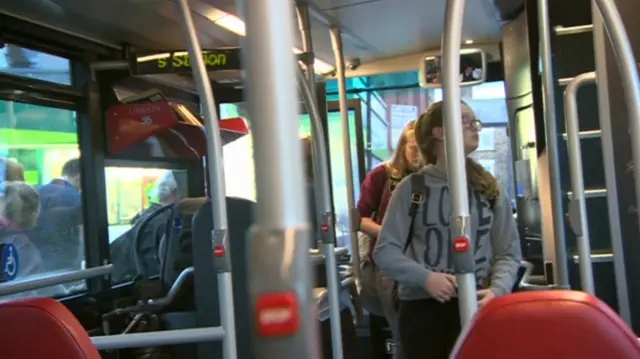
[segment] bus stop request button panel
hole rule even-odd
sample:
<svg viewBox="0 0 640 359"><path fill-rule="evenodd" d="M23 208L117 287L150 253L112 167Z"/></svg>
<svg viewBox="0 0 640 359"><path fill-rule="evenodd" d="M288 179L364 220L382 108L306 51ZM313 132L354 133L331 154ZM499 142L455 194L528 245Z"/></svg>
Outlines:
<svg viewBox="0 0 640 359"><path fill-rule="evenodd" d="M256 321L258 333L264 337L277 337L295 335L299 329L300 324L298 300L295 292L285 292L283 293L271 293L260 296L256 302Z"/></svg>

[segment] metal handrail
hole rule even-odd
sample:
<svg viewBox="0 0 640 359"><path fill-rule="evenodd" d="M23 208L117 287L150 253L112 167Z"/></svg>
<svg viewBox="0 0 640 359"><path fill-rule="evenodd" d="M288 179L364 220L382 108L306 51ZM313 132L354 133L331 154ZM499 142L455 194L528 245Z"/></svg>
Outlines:
<svg viewBox="0 0 640 359"><path fill-rule="evenodd" d="M161 298L153 299L148 299L148 304L153 305L161 306L165 306L171 304L175 300L188 278L193 275L194 269L193 265L190 267L186 268L181 272L177 278L173 283L166 296Z"/></svg>
<svg viewBox="0 0 640 359"><path fill-rule="evenodd" d="M580 259L579 266L581 285L581 289L587 293L594 295L595 289L591 259L590 242L585 196L583 166L579 130L579 126L577 96L578 91L583 85L595 83L596 79L595 71L581 74L575 77L567 86L564 93L564 105L567 136L567 142L572 193L570 208L570 214L576 213L578 218L572 218L571 225L576 233L577 239L578 255Z"/></svg>
<svg viewBox="0 0 640 359"><path fill-rule="evenodd" d="M640 81L638 73L637 64L628 35L625 30L624 24L614 1L608 0L594 0L602 16L604 26L607 32L620 73L620 77L627 107L628 117L630 123L631 135L632 154L634 163L640 163ZM634 181L636 192L636 207L640 209L640 175L638 171L634 171ZM596 51L604 51L604 49L596 49ZM637 215L640 219L640 210Z"/></svg>
<svg viewBox="0 0 640 359"><path fill-rule="evenodd" d="M152 347L213 341L218 340L224 340L226 333L222 327L209 327L207 328L197 328L189 329L169 330L154 332L122 334L90 337L97 350L108 350L134 348Z"/></svg>
<svg viewBox="0 0 640 359"><path fill-rule="evenodd" d="M553 234L555 258L554 269L555 283L561 286L568 286L569 282L565 232L565 224L562 205L562 187L561 187L556 114L554 73L553 69L550 36L550 24L548 6L548 0L537 0L538 25L540 44L540 53L542 65L542 90L544 101L544 120L546 149L548 160L548 171L550 195L551 199L550 208L550 215Z"/></svg>
<svg viewBox="0 0 640 359"><path fill-rule="evenodd" d="M48 287L87 279L96 277L109 275L113 269L112 263L107 265L74 271L73 271L42 277L13 282L0 283L0 297L17 293L40 289Z"/></svg>
<svg viewBox="0 0 640 359"><path fill-rule="evenodd" d="M442 38L442 72L443 78L442 82L445 138L447 174L452 202L451 223L451 238L466 240L467 248L471 248L469 219L469 206L467 194L467 179L465 163L466 157L462 140L463 136L460 83L459 79L460 69L460 45L462 41L462 34L465 0L450 0L446 2L444 34ZM478 300L476 292L476 281L472 248L462 252L453 253L454 272L457 280L460 317L462 327L466 327L470 322L478 307Z"/></svg>
<svg viewBox="0 0 640 359"><path fill-rule="evenodd" d="M186 46L192 63L192 70L195 83L197 88L205 125L207 154L206 158L209 184L208 188L211 199L213 231L212 235L214 248L223 247L222 255L213 258L216 265L218 281L218 294L220 309L221 325L224 329L222 339L223 355L224 359L237 359L236 333L231 268L229 259L228 240L228 229L223 152L220 137L219 120L212 87L204 61L200 44L191 13L188 0L177 0L176 4L179 20L185 39Z"/></svg>

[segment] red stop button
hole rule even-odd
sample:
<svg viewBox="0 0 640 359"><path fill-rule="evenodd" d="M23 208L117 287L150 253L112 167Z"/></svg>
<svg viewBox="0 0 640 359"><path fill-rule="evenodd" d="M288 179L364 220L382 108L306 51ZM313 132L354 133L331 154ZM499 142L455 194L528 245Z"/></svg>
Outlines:
<svg viewBox="0 0 640 359"><path fill-rule="evenodd" d="M258 333L262 336L267 337L276 337L293 335L299 330L300 322L298 300L294 292L286 292L284 293L277 293L265 294L258 298L256 305L256 321Z"/></svg>
<svg viewBox="0 0 640 359"><path fill-rule="evenodd" d="M454 240L453 248L455 253L464 253L469 251L470 244L469 243L469 239L465 237L459 237Z"/></svg>
<svg viewBox="0 0 640 359"><path fill-rule="evenodd" d="M321 231L324 232L329 232L329 225L327 224L322 224L321 227Z"/></svg>
<svg viewBox="0 0 640 359"><path fill-rule="evenodd" d="M214 247L214 256L218 258L224 257L225 253L225 249L224 246L220 245Z"/></svg>

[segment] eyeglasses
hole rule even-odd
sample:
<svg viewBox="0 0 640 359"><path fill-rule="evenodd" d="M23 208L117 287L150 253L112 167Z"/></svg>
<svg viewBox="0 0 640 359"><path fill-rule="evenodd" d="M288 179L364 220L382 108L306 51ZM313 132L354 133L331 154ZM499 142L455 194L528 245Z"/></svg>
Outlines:
<svg viewBox="0 0 640 359"><path fill-rule="evenodd" d="M482 130L482 121L481 121L477 118L473 117L469 117L463 116L462 121L463 127L480 131Z"/></svg>

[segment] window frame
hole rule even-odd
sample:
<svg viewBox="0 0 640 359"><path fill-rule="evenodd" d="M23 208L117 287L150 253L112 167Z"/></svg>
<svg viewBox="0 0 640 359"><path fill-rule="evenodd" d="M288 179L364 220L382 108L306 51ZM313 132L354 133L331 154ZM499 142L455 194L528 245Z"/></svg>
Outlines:
<svg viewBox="0 0 640 359"><path fill-rule="evenodd" d="M85 261L87 268L108 264L108 238L101 239L95 236L94 229L99 223L100 201L93 198L89 201L85 193L103 193L95 190L91 180L95 175L97 166L102 164L94 157L101 157L94 144L95 135L103 136L101 131L95 131L93 122L103 120L99 107L94 106L92 116L90 113L96 102L91 100L91 89L88 85L91 78L91 72L87 62L105 58L117 58L121 56L121 51L118 47L105 45L45 26L13 17L5 14L0 14L0 37L2 41L31 50L58 56L69 60L71 85L67 85L6 73L0 74L0 99L72 111L76 114L76 132L80 154L82 183L84 191L82 196ZM59 296L55 298L68 300L94 294L111 288L103 284L109 283L108 278L100 277L86 280L86 291Z"/></svg>
<svg viewBox="0 0 640 359"><path fill-rule="evenodd" d="M82 134L80 130L81 111L84 98L81 93L70 86L53 83L36 79L7 74L4 73L0 75L0 100L24 103L56 109L71 111L76 113L76 134L78 137L78 146L81 156L81 163L83 157L92 157L81 154L88 152L82 146ZM83 192L83 224L85 243L85 261L88 267L92 267L87 258L87 252L91 251L86 240L86 230L89 226L86 220L87 212L85 208L85 197ZM59 299L79 296L87 294L90 289L90 280L86 280L86 291L76 292L69 295L63 294L54 297ZM81 167L81 175L84 179L87 176L84 164ZM72 82L74 78L72 66L69 67Z"/></svg>

